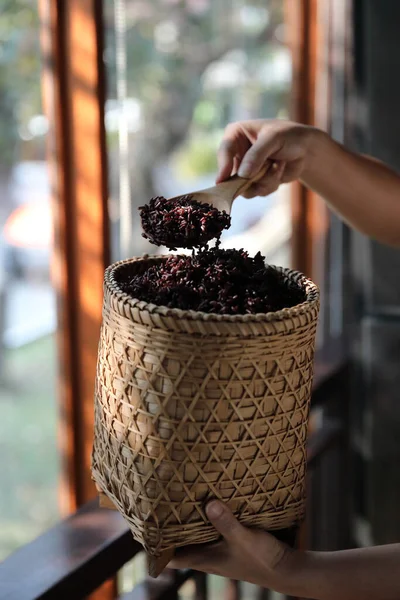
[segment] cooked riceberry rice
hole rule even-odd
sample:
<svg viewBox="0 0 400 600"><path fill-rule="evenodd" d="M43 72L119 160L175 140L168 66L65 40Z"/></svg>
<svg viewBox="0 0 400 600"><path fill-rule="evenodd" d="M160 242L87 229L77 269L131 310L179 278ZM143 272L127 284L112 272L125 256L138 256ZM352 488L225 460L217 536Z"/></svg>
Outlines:
<svg viewBox="0 0 400 600"><path fill-rule="evenodd" d="M149 203L139 208L144 233L141 235L157 246L165 246L171 250L177 250L177 248L194 248L205 247L208 242L215 238L219 239L223 230L230 228L231 218L225 211L220 211L211 205L195 201L191 195L181 197L179 201L162 197L152 198Z"/></svg>
<svg viewBox="0 0 400 600"><path fill-rule="evenodd" d="M265 313L296 305L305 301L305 292L300 285L285 281L280 273L273 268L265 265L265 258L260 253L251 258L245 250L226 250L214 248L209 250L202 250L191 256L169 256L152 265L140 274L132 274L132 265L117 272L117 279L122 290L135 298L158 305L176 308L222 314L244 314Z"/></svg>

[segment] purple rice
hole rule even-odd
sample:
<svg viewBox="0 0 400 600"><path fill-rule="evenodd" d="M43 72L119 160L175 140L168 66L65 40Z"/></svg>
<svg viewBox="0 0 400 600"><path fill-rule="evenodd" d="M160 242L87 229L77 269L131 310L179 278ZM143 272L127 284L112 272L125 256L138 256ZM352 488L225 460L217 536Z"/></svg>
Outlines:
<svg viewBox="0 0 400 600"><path fill-rule="evenodd" d="M132 272L131 266L120 270L118 280L120 287L128 294L134 298L158 305L176 308L222 314L246 314L265 313L296 305L305 301L305 292L300 285L287 282L277 270L265 265L265 258L259 253L251 258L245 250L226 250L214 248L200 251L192 256L170 256L161 259L141 273Z"/></svg>
<svg viewBox="0 0 400 600"><path fill-rule="evenodd" d="M220 211L212 205L195 201L192 196L186 195L176 200L159 197L152 198L149 203L139 208L144 233L142 235L152 243L159 246L165 246L171 250L177 250L177 248L185 248L189 249L205 247L209 241L215 238L219 240L223 230L230 228L231 218L225 211Z"/></svg>

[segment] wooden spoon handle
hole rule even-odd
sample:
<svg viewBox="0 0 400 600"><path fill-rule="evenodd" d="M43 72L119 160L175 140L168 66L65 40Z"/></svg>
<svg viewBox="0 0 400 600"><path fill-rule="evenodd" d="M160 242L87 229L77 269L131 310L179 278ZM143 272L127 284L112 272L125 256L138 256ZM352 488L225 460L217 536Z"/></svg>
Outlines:
<svg viewBox="0 0 400 600"><path fill-rule="evenodd" d="M237 175L233 175L226 180L216 185L218 186L219 190L223 191L224 195L230 196L232 200L233 200L240 195L246 191L251 184L249 179L242 178Z"/></svg>
<svg viewBox="0 0 400 600"><path fill-rule="evenodd" d="M239 175L234 175L230 177L226 180L218 184L217 187L222 190L227 194L231 194L232 201L240 195L244 193L251 185L264 177L271 169L273 165L273 161L268 161L268 163L254 176L248 179L237 176Z"/></svg>

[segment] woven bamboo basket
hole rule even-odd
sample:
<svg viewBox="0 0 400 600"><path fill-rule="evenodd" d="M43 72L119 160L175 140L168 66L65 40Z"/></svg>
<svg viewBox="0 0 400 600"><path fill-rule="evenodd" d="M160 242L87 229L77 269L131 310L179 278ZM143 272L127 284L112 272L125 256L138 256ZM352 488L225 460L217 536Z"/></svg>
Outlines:
<svg viewBox="0 0 400 600"><path fill-rule="evenodd" d="M150 572L156 576L168 562L176 547L214 541L218 535L207 519L204 510L207 499L218 498L227 503L243 524L271 530L290 528L303 519L305 504L306 445L316 328L319 308L318 287L299 273L279 268L285 278L304 286L307 301L298 306L272 313L241 316L208 314L156 306L132 298L122 292L117 281L124 272L137 273L162 258L158 256L123 261L109 267L105 274L103 320L99 347L95 397L95 430L92 466L92 474L104 506L115 507L125 517L135 538L152 558Z"/></svg>

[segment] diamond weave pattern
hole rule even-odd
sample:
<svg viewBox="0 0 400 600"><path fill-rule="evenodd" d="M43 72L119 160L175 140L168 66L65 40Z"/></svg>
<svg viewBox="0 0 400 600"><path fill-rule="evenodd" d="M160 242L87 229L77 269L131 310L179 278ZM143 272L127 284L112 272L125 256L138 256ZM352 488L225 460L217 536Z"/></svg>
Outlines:
<svg viewBox="0 0 400 600"><path fill-rule="evenodd" d="M93 453L93 477L97 485L112 501L128 522L135 539L141 543L149 555L155 556L172 547L215 540L217 535L205 516L204 507L207 499L218 498L226 502L243 523L272 530L289 527L300 521L304 515L307 425L312 381L315 334L318 312L318 293L316 287L306 279L309 302L301 305L302 309L274 322L262 323L262 335L203 335L190 331L190 319L176 331L154 325L151 312L127 314L126 298L116 297L113 285L108 286L106 273L104 309L99 349L95 399L95 435ZM301 277L288 271L286 276Z"/></svg>

